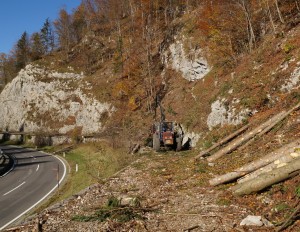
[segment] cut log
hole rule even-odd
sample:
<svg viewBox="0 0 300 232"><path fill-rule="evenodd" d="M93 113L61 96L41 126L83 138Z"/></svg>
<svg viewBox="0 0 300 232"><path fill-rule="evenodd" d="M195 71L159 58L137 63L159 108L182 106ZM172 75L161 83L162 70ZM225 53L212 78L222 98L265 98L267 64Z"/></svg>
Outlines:
<svg viewBox="0 0 300 232"><path fill-rule="evenodd" d="M214 178L209 181L210 185L214 186L225 183L229 182L245 175L258 169L267 165L272 162L273 162L281 157L285 154L289 154L295 151L295 149L300 147L300 139L297 140L282 147L281 148L269 153L269 154L261 158L243 166L239 168L234 171Z"/></svg>
<svg viewBox="0 0 300 232"><path fill-rule="evenodd" d="M288 179L300 174L300 158L299 158L294 161L289 163L285 166L277 168L267 173L262 174L257 177L258 178L252 179L236 186L234 191L234 195L245 195L260 191L272 185Z"/></svg>
<svg viewBox="0 0 300 232"><path fill-rule="evenodd" d="M248 174L242 178L237 181L240 184L255 178L260 175L271 171L277 168L282 167L286 165L290 162L300 157L300 153L298 152L291 152L293 153L288 153L278 159L267 165L253 172Z"/></svg>
<svg viewBox="0 0 300 232"><path fill-rule="evenodd" d="M233 151L246 142L253 138L257 135L261 136L266 133L270 130L277 124L284 119L290 114L294 111L299 109L300 107L300 103L298 103L298 104L288 111L283 111L276 115L244 135L240 138L238 138L233 141L227 146L217 152L213 155L207 158L208 162L212 162L226 154L231 152Z"/></svg>
<svg viewBox="0 0 300 232"><path fill-rule="evenodd" d="M135 154L137 151L138 153L138 151L140 148L140 144L135 144L132 149L130 153L133 154Z"/></svg>
<svg viewBox="0 0 300 232"><path fill-rule="evenodd" d="M226 137L212 146L206 150L201 152L200 154L195 157L195 161L196 161L200 158L208 154L213 150L218 147L221 146L226 143L230 140L236 137L242 133L249 128L249 125L246 125L244 126L231 134Z"/></svg>
<svg viewBox="0 0 300 232"><path fill-rule="evenodd" d="M285 111L274 116L254 129L231 142L229 145L223 148L217 152L213 155L207 158L208 161L211 162L216 160L224 155L233 151L247 141L254 137L265 129L270 125L274 125L274 122L278 122L278 119L282 119L283 114L287 114L286 113Z"/></svg>

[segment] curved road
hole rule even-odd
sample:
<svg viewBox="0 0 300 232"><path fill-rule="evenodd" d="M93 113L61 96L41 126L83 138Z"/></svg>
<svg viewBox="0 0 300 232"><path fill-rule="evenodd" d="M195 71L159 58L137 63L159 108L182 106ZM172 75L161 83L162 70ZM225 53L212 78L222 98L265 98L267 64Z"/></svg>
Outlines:
<svg viewBox="0 0 300 232"><path fill-rule="evenodd" d="M62 182L66 175L66 167L63 161L57 157L39 151L12 146L0 146L4 153L12 155L15 159L15 166L8 174L0 178L0 231L19 219L20 218L49 196L51 193L57 189L58 185Z"/></svg>

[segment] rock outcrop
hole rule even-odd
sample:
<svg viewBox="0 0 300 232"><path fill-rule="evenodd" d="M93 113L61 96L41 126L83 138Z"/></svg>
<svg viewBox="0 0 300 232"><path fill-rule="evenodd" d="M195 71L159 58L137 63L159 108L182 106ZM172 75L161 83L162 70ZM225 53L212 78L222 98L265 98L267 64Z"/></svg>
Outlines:
<svg viewBox="0 0 300 232"><path fill-rule="evenodd" d="M76 128L80 130L84 134L96 133L103 129L102 117L110 117L115 108L109 103L102 103L95 99L90 92L91 86L83 79L83 75L71 73L60 73L55 71L47 70L46 68L32 65L28 65L25 69L21 70L16 78L4 88L0 96L0 130L18 131L21 130L27 132L45 131L50 132L66 133Z"/></svg>
<svg viewBox="0 0 300 232"><path fill-rule="evenodd" d="M163 62L167 68L169 68L181 73L184 78L189 81L194 81L202 79L211 69L209 66L207 61L203 54L202 50L200 48L190 49L185 49L184 43L188 42L184 38L180 39L175 37L175 42L169 46L169 48L164 52L163 57Z"/></svg>
<svg viewBox="0 0 300 232"><path fill-rule="evenodd" d="M207 124L210 130L214 127L220 125L222 126L226 124L231 125L237 125L242 123L247 117L247 115L252 111L246 108L247 109L236 110L239 105L239 101L240 100L236 99L230 103L224 98L223 99L219 99L212 103L211 108L211 112L208 117L207 120Z"/></svg>

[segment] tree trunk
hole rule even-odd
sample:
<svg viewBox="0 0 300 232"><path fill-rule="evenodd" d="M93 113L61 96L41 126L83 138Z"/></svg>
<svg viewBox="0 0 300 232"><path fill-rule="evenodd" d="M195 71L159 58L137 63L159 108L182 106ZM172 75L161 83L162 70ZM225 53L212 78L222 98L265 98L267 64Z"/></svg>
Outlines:
<svg viewBox="0 0 300 232"><path fill-rule="evenodd" d="M270 130L277 124L284 119L291 113L296 110L300 109L300 103L298 103L298 104L288 111L284 111L274 116L267 121L255 128L251 131L247 133L240 138L238 138L234 140L227 146L223 148L217 152L213 155L207 158L208 161L211 162L216 160L224 155L233 151L243 144L256 136L256 135L261 136L266 133Z"/></svg>
<svg viewBox="0 0 300 232"><path fill-rule="evenodd" d="M240 0L238 1L240 5L244 12L245 17L247 24L247 28L249 39L249 49L251 52L254 46L255 48L256 40L255 35L251 20L251 13L249 7L246 3L245 0Z"/></svg>
<svg viewBox="0 0 300 232"><path fill-rule="evenodd" d="M285 23L285 22L281 13L280 8L279 10L278 0L275 0L276 9L278 13L279 18L281 22L281 23Z"/></svg>
<svg viewBox="0 0 300 232"><path fill-rule="evenodd" d="M239 185L240 184L255 178L260 175L271 171L279 167L282 167L286 165L294 160L299 158L300 157L300 153L298 152L293 152L291 153L287 153L283 155L283 156L269 164L251 173L250 173L238 180Z"/></svg>
<svg viewBox="0 0 300 232"><path fill-rule="evenodd" d="M257 135L259 133L265 130L265 128L269 127L269 126L274 124L275 122L278 123L278 119L279 119L283 118L281 116L287 112L281 112L262 124L252 130L244 135L241 136L241 137L234 140L227 146L223 148L217 152L213 155L207 158L208 161L211 162L216 160L224 155L233 151L246 142Z"/></svg>
<svg viewBox="0 0 300 232"><path fill-rule="evenodd" d="M299 3L298 5L298 0L295 0L295 3L298 10L300 13Z"/></svg>
<svg viewBox="0 0 300 232"><path fill-rule="evenodd" d="M268 15L273 29L274 35L276 32L276 30L274 22L270 8L269 4L269 0L266 0L265 3L266 3Z"/></svg>
<svg viewBox="0 0 300 232"><path fill-rule="evenodd" d="M285 166L277 168L270 172L262 174L256 178L243 183L236 186L234 191L234 195L242 195L251 194L251 193L260 191L272 185L283 181L293 177L300 174L300 158L299 158L293 162L289 163Z"/></svg>
<svg viewBox="0 0 300 232"><path fill-rule="evenodd" d="M236 137L242 133L249 128L249 125L246 125L244 126L228 136L223 139L206 150L202 152L197 156L196 155L195 160L197 160L202 157L208 154L213 150L218 147L221 146L226 143L230 140Z"/></svg>
<svg viewBox="0 0 300 232"><path fill-rule="evenodd" d="M209 181L210 185L215 186L225 183L229 182L245 175L258 169L267 165L272 162L273 162L283 156L284 154L289 153L289 154L295 151L295 149L300 147L300 139L299 139L295 141L278 149L259 159L241 167L234 171L214 178Z"/></svg>

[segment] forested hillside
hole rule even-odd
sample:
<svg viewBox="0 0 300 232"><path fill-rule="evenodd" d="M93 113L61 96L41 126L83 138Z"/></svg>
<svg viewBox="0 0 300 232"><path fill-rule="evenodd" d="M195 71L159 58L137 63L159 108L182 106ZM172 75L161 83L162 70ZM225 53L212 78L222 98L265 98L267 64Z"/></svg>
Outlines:
<svg viewBox="0 0 300 232"><path fill-rule="evenodd" d="M84 0L81 5L70 14L64 9L60 10L58 18L51 23L47 18L40 31L29 35L25 32L12 50L11 54L1 54L1 74L3 82L7 83L16 76L17 72L31 62L66 72L71 65L77 73L83 72L94 86L96 95L102 100L106 98L114 101L115 105L123 110L117 111L123 116L125 112L129 113L136 110L152 118L154 113L156 95L165 100L164 105L168 112L168 117L184 123L191 129L204 130L208 125L199 125L198 119L206 117L211 109L210 103L235 84L230 82L239 82L242 75L252 75L234 71L237 67L246 66L250 70L264 62L264 51L272 54L277 51L273 46L279 46L279 42L285 38L290 30L298 24L299 18L299 1L248 1L244 0L216 1L194 1L190 0L172 1L137 1L131 0L121 1ZM248 100L249 96L242 96L246 105L253 104L245 112L257 110L265 99ZM205 65L207 77L203 82L191 82L192 76L202 71L196 64ZM291 56L295 45L288 42L277 48L284 56ZM175 92L178 97L169 100L165 95L171 91ZM187 74L189 83L179 78L187 72L194 72ZM190 71L179 67L191 63ZM232 81L228 80L229 76L236 75ZM194 104L198 99L202 99L201 104ZM245 118L246 116L233 115L232 117ZM255 57L254 62L249 61L250 57ZM240 120L233 119L236 125ZM259 82L253 78L250 82ZM102 85L106 88L95 88ZM179 100L184 104L176 104ZM247 81L243 80L246 86ZM202 93L207 90L207 94Z"/></svg>
<svg viewBox="0 0 300 232"><path fill-rule="evenodd" d="M253 195L248 198L237 198L223 192L223 185L218 189L209 186L208 180L233 170L294 141L299 138L299 108L289 111L300 102L300 0L109 0L82 0L81 5L70 13L61 8L58 18L52 22L48 18L40 31L29 36L25 31L10 54L0 54L0 76L5 87L0 98L0 107L12 112L9 100L17 98L18 106L25 112L18 118L10 118L9 128L19 128L22 121L31 124L24 129L40 131L42 127L47 131L65 133L77 138L84 136L105 138L115 148L147 145L151 123L160 117L158 98L162 103L167 120L179 122L189 143L185 148L192 149L178 158L174 153L165 156L145 157L113 182L107 182L104 186L85 195L100 193L107 197L111 188L121 192L139 194L143 197L142 202L149 206L144 213L150 216L141 223L120 225L113 224L112 228L143 228L136 231L153 231L157 229L172 231L172 223L176 224L175 230L182 229L175 215L190 216L184 225L186 229L198 220L192 219L194 206L198 211L198 191L202 193L206 212L200 214L204 231L235 231L237 221L248 212L262 213L273 222L283 221L285 214L299 203L299 175L289 180L286 185L278 185L262 196ZM190 158L221 141L245 125L257 131L258 136L248 136L249 140L229 155L225 155L218 161L207 162L200 158L200 163L192 164ZM290 112L272 127L255 128L273 116ZM68 216L77 214L75 204L85 204L75 198ZM158 215L151 211L157 205L163 205L165 214ZM280 210L274 207L288 200L292 205ZM8 123L0 118L0 128L8 128ZM37 102L30 93L39 92L38 98L45 99ZM219 208L214 216L208 214L214 207ZM101 228L112 226L91 221ZM52 106L39 113L44 103ZM60 106L59 112L49 113L51 109ZM178 200L180 207L184 212L175 211ZM212 217L216 227L207 219L202 217ZM70 220L66 218L64 226L68 228ZM218 222L223 214L227 215L224 221ZM273 231L274 228L264 228L260 231ZM217 205L211 204L214 198L218 198ZM138 184L136 192L131 179ZM235 213L225 211L227 206ZM17 95L8 98L9 92ZM85 201L91 203L90 195ZM44 94L42 88L50 90ZM76 78L67 75L72 72ZM292 152L298 154L299 148ZM226 190L231 186L224 185ZM170 224L167 218L171 215Z"/></svg>

